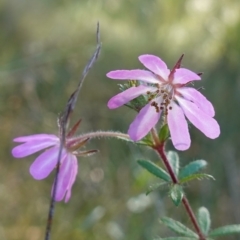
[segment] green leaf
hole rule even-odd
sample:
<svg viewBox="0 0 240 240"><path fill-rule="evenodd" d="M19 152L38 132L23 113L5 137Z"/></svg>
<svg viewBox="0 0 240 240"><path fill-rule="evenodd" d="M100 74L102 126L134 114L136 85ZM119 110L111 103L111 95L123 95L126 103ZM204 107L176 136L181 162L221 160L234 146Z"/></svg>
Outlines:
<svg viewBox="0 0 240 240"><path fill-rule="evenodd" d="M139 165L140 165L148 171L157 177L165 181L170 182L171 180L171 179L168 173L160 167L153 163L154 162L143 160L139 160L137 161Z"/></svg>
<svg viewBox="0 0 240 240"><path fill-rule="evenodd" d="M150 146L150 147L154 145L151 135L152 134L149 134L145 136L142 140L137 142L138 143L145 145Z"/></svg>
<svg viewBox="0 0 240 240"><path fill-rule="evenodd" d="M160 130L159 135L160 142L165 142L169 137L169 132L168 125L166 124L162 126Z"/></svg>
<svg viewBox="0 0 240 240"><path fill-rule="evenodd" d="M156 183L149 186L147 191L146 194L147 195L148 195L152 192L156 190L162 189L167 187L168 185L168 183L162 182L158 183Z"/></svg>
<svg viewBox="0 0 240 240"><path fill-rule="evenodd" d="M240 224L236 225L231 225L220 227L211 231L209 234L210 237L222 236L227 235L235 234L240 233Z"/></svg>
<svg viewBox="0 0 240 240"><path fill-rule="evenodd" d="M191 175L196 173L206 166L207 164L208 163L204 160L198 160L194 161L190 163L186 166L181 169L179 173L179 179L185 178Z"/></svg>
<svg viewBox="0 0 240 240"><path fill-rule="evenodd" d="M144 139L135 143L138 143L136 144L148 146L150 147L154 145L153 144L152 141Z"/></svg>
<svg viewBox="0 0 240 240"><path fill-rule="evenodd" d="M178 206L181 202L184 194L183 191L182 186L177 184L174 184L172 188L170 190L170 196L175 205Z"/></svg>
<svg viewBox="0 0 240 240"><path fill-rule="evenodd" d="M179 181L180 184L184 184L185 183L196 179L200 180L205 179L210 179L214 180L216 179L212 176L208 174L202 173L198 173L200 174L194 174L187 177L183 178L180 180Z"/></svg>
<svg viewBox="0 0 240 240"><path fill-rule="evenodd" d="M211 226L211 221L209 212L207 208L203 207L202 207L200 208L199 209L197 214L197 218L201 231L202 229L203 234L207 236Z"/></svg>
<svg viewBox="0 0 240 240"><path fill-rule="evenodd" d="M197 238L198 240L198 235L190 229L181 223L172 219L167 217L163 217L162 219L161 217L161 222L169 228L175 232L179 234L183 235L187 237Z"/></svg>
<svg viewBox="0 0 240 240"><path fill-rule="evenodd" d="M169 151L167 154L167 158L169 161L171 166L172 166L174 172L178 177L179 167L179 157L177 153L173 151Z"/></svg>

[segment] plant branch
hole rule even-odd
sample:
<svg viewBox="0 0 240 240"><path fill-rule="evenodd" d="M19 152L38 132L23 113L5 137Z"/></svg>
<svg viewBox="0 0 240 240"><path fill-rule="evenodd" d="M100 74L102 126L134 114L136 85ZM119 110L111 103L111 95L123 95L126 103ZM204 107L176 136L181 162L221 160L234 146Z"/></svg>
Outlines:
<svg viewBox="0 0 240 240"><path fill-rule="evenodd" d="M154 148L160 156L174 184L178 184L179 183L178 179L173 170L166 156L164 148L164 143L160 143L162 144L156 144L154 147ZM194 213L186 196L184 195L182 199L182 202L191 221L199 237L199 240L206 240L206 238L203 234L199 226L196 218Z"/></svg>
<svg viewBox="0 0 240 240"><path fill-rule="evenodd" d="M88 139L97 138L109 138L107 137L113 138L126 139L131 140L128 134L123 133L119 132L107 131L97 131L95 132L91 132L82 134L76 137L72 138L74 140L81 139L85 139L90 138Z"/></svg>

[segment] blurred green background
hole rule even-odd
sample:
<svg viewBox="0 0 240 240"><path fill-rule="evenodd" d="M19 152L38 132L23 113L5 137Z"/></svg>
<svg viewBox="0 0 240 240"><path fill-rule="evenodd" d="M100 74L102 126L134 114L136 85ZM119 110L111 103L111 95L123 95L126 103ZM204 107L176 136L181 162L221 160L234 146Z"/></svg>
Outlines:
<svg viewBox="0 0 240 240"><path fill-rule="evenodd" d="M96 47L95 34L97 21L100 21L102 47L102 51L99 59L89 74L81 92L72 120L72 125L79 117L83 119L80 132L99 130L114 130L126 132L136 113L125 107L109 111L105 103L118 92L117 82L106 78L106 73L111 70L122 69L143 68L136 57L146 53L159 55L171 69L181 54L185 53L183 66L197 72L204 72L203 79L196 87L204 86L203 94L214 104L216 111L216 118L221 127L221 136L215 140L208 139L197 129L191 127L192 144L190 150L180 153L183 165L193 160L202 159L209 161L209 165L206 171L215 177L217 181L208 181L194 182L185 189L195 212L201 205L206 207L211 211L213 228L227 224L240 223L240 192L239 155L240 143L239 139L240 83L240 0L78 0L1 0L0 5L0 119L1 146L0 155L1 160L0 175L0 240L43 240L44 235L53 175L42 181L35 181L27 171L35 156L17 160L10 155L14 144L11 140L17 136L39 133L58 133L57 118L77 84L80 74ZM132 240L144 240L173 235L163 226L159 225L158 218L166 215L192 226L182 207L176 208L169 199L167 192L155 192L146 197L145 193L148 186L158 180L137 165L136 160L140 158L151 159L157 161L156 155L149 150L117 140L97 139L88 144L88 148L97 148L101 152L91 157L79 159L79 172L69 203L57 203L51 239ZM240 239L229 236L227 239ZM168 149L173 149L169 142Z"/></svg>

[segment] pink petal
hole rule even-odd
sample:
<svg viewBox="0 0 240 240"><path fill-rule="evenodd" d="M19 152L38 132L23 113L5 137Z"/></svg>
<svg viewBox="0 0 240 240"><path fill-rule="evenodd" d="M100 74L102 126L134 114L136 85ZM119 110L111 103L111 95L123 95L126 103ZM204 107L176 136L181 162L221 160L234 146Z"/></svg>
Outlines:
<svg viewBox="0 0 240 240"><path fill-rule="evenodd" d="M147 91L154 91L156 88L144 86L145 85L139 85L141 86L133 87L132 87L116 95L110 99L108 103L108 107L111 109L114 109L119 107L125 104L142 94L146 94Z"/></svg>
<svg viewBox="0 0 240 240"><path fill-rule="evenodd" d="M176 103L173 102L171 103L172 109L168 111L168 124L172 141L175 148L182 151L187 149L190 147L191 141L189 133L188 126L187 122L184 116L184 114L182 110Z"/></svg>
<svg viewBox="0 0 240 240"><path fill-rule="evenodd" d="M201 131L208 137L212 139L213 139L217 138L220 134L220 128L216 120L208 115L204 112L194 103L179 97L176 97L184 112L186 116L193 125Z"/></svg>
<svg viewBox="0 0 240 240"><path fill-rule="evenodd" d="M193 88L189 87L182 87L184 88L179 88L177 91L181 93L185 99L187 99L194 102L201 110L211 117L212 117L216 114L215 113L213 106L210 101L208 101L206 97L200 92Z"/></svg>
<svg viewBox="0 0 240 240"><path fill-rule="evenodd" d="M201 78L195 73L189 70L184 68L179 68L181 69L176 69L176 72L174 74L173 84L185 84L191 81L197 80L201 80Z"/></svg>
<svg viewBox="0 0 240 240"><path fill-rule="evenodd" d="M46 178L50 173L56 166L59 152L59 146L55 146L47 150L43 153L37 157L30 167L30 173L33 177L34 179L39 180ZM65 155L66 157L66 152L67 151L63 150L61 159L64 159Z"/></svg>
<svg viewBox="0 0 240 240"><path fill-rule="evenodd" d="M56 201L61 201L64 197L68 187L69 183L71 179L72 169L72 154L68 153L63 161L61 167L60 165L60 169L57 181L57 188L55 198Z"/></svg>
<svg viewBox="0 0 240 240"><path fill-rule="evenodd" d="M131 139L135 141L137 141L141 139L147 135L151 129L155 126L158 121L160 117L160 113L162 112L156 112L156 111L155 107L151 106L151 103L150 103L143 107L129 127L128 133ZM158 103L160 98L156 98L158 99L155 99Z"/></svg>
<svg viewBox="0 0 240 240"><path fill-rule="evenodd" d="M20 145L13 148L12 151L12 155L17 158L22 158L26 156L28 156L41 150L54 145L58 144L59 140L58 138L50 138L52 137L46 138L48 137L44 138L40 137L39 138L35 137L32 138L32 141L30 135L26 143ZM21 138L25 138L26 140L26 136ZM33 134L32 136L34 136Z"/></svg>
<svg viewBox="0 0 240 240"><path fill-rule="evenodd" d="M156 74L161 77L166 81L170 72L170 71L167 67L167 66L164 61L162 61L159 57L152 55L145 54L147 55L143 55L139 56L139 61L147 68Z"/></svg>
<svg viewBox="0 0 240 240"><path fill-rule="evenodd" d="M76 156L73 155L72 158L72 169L71 178L69 182L69 185L68 185L66 194L65 199L65 203L68 202L71 196L71 191L74 181L75 183L77 173L78 171L78 164Z"/></svg>
<svg viewBox="0 0 240 240"><path fill-rule="evenodd" d="M59 138L57 136L50 134L37 134L33 135L25 136L15 138L15 139L12 140L15 142L26 142L38 140L41 141L41 140L44 141L49 141L53 140L51 141L59 142Z"/></svg>
<svg viewBox="0 0 240 240"><path fill-rule="evenodd" d="M120 70L112 71L107 74L107 78L108 77L112 79L125 80L139 80L150 83L159 83L159 81L155 75L149 71L144 70L140 70L137 69L133 70Z"/></svg>

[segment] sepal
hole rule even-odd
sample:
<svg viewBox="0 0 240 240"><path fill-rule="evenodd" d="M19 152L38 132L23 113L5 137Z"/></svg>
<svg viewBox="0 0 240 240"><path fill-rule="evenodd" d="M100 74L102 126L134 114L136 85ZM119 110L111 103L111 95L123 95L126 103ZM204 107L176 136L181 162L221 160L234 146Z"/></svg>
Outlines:
<svg viewBox="0 0 240 240"><path fill-rule="evenodd" d="M162 126L159 132L159 136L160 142L164 142L168 139L170 135L169 134L169 129L167 124L166 124Z"/></svg>
<svg viewBox="0 0 240 240"><path fill-rule="evenodd" d="M133 109L138 112L148 103L147 99L142 95L140 95L140 96L132 100L127 104L124 105L128 107L132 109ZM138 81L130 80L129 79L128 83L123 84L119 84L119 88L121 92L122 92L132 87L140 86Z"/></svg>
<svg viewBox="0 0 240 240"><path fill-rule="evenodd" d="M74 155L82 157L88 157L93 155L99 152L99 150L85 150L87 151L82 151L74 152Z"/></svg>

